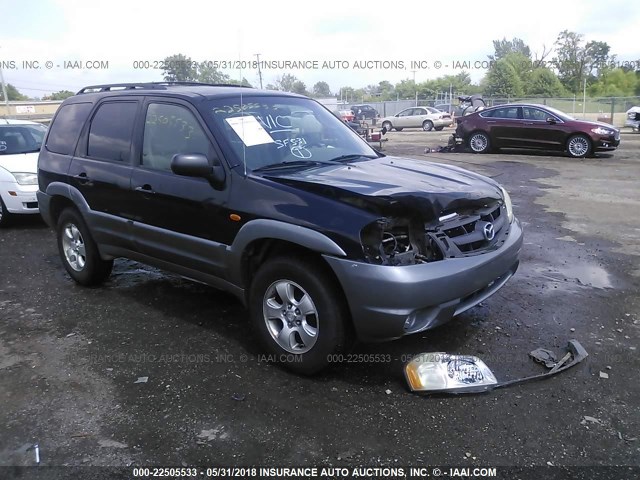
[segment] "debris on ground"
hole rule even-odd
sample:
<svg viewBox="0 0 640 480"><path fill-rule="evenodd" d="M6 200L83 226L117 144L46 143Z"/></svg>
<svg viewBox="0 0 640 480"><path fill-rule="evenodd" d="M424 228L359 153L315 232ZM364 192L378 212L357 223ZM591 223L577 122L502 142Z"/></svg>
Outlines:
<svg viewBox="0 0 640 480"><path fill-rule="evenodd" d="M245 394L239 393L235 393L232 395L232 399L238 401L244 401L246 397Z"/></svg>
<svg viewBox="0 0 640 480"><path fill-rule="evenodd" d="M542 348L538 348L530 352L529 355L537 362L542 363L548 368L552 368L556 366L557 362L557 357L555 353L547 349Z"/></svg>
<svg viewBox="0 0 640 480"><path fill-rule="evenodd" d="M134 384L143 383L147 383L148 379L148 376L144 376L142 377L138 377Z"/></svg>
<svg viewBox="0 0 640 480"><path fill-rule="evenodd" d="M608 379L609 377L610 376L606 373L601 371L599 373L599 377L603 379Z"/></svg>
<svg viewBox="0 0 640 480"><path fill-rule="evenodd" d="M580 423L584 425L585 424L588 422L597 424L602 425L602 421L594 417L585 415Z"/></svg>

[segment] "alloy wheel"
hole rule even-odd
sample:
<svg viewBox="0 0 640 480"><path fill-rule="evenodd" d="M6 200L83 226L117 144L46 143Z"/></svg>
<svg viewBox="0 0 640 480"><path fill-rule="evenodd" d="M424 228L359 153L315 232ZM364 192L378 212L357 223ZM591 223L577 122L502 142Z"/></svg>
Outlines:
<svg viewBox="0 0 640 480"><path fill-rule="evenodd" d="M62 246L66 261L72 269L78 272L82 271L86 264L86 251L84 239L80 231L75 224L69 223L63 228L62 237Z"/></svg>

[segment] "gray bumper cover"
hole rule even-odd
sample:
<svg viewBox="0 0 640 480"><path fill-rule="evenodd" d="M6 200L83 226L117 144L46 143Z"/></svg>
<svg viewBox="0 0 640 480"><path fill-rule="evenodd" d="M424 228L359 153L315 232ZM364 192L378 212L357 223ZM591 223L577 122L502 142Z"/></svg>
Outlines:
<svg viewBox="0 0 640 480"><path fill-rule="evenodd" d="M382 340L396 338L435 327L481 302L501 288L517 269L519 255L523 241L523 231L516 218L511 226L506 242L499 249L482 254L461 258L452 258L426 264L395 267L368 264L330 256L324 256L339 280L347 298L357 334L362 340ZM410 325L405 329L405 323L410 316Z"/></svg>

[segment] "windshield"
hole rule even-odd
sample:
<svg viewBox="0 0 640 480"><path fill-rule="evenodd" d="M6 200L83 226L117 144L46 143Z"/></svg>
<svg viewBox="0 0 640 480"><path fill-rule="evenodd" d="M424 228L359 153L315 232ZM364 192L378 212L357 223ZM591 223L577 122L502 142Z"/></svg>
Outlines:
<svg viewBox="0 0 640 480"><path fill-rule="evenodd" d="M224 133L224 138L235 154L239 164L246 163L247 170L253 170L273 164L315 165L330 161L338 161L352 155L356 160L358 156L375 157L379 155L367 145L355 132L319 103L306 98L278 96L245 96L241 105L238 98L214 99L206 103L207 121L214 123L218 130Z"/></svg>
<svg viewBox="0 0 640 480"><path fill-rule="evenodd" d="M560 119L565 120L575 120L575 118L559 110L552 107L545 106L546 109L550 112L559 117Z"/></svg>
<svg viewBox="0 0 640 480"><path fill-rule="evenodd" d="M0 125L0 155L17 154L32 152L36 152L40 150L47 128L43 125L19 124L12 124L10 125Z"/></svg>

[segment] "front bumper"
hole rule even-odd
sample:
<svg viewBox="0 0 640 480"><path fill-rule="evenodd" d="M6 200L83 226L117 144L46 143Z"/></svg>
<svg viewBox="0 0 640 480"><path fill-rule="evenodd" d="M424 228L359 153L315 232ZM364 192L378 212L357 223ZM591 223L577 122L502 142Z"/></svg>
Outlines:
<svg viewBox="0 0 640 480"><path fill-rule="evenodd" d="M21 185L15 182L1 182L0 185L2 199L9 213L16 214L35 214L39 213L38 202L36 197L36 193L38 189L38 185Z"/></svg>
<svg viewBox="0 0 640 480"><path fill-rule="evenodd" d="M620 135L619 133L615 135L598 136L593 138L593 145L595 151L606 151L615 150L619 146L620 142Z"/></svg>
<svg viewBox="0 0 640 480"><path fill-rule="evenodd" d="M499 249L478 255L460 258L450 258L426 264L406 266L389 266L375 265L328 256L324 257L332 268L340 282L348 302L357 335L364 340L387 340L430 329L447 322L453 317L476 305L499 290L516 271L524 234L519 222L516 218L511 226L507 240Z"/></svg>
<svg viewBox="0 0 640 480"><path fill-rule="evenodd" d="M638 131L640 130L640 120L632 120L628 119L625 123L625 127L630 127L635 130Z"/></svg>

